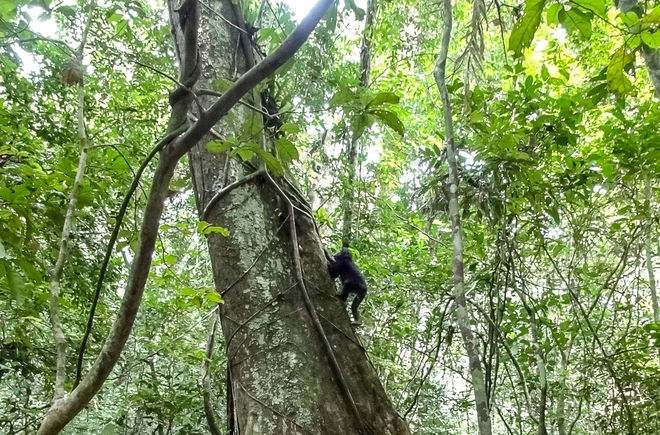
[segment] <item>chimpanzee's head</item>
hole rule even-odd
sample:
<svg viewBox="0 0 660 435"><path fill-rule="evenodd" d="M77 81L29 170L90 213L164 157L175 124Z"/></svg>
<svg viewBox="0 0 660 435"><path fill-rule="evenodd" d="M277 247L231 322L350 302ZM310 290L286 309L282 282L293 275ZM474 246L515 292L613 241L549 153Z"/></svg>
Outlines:
<svg viewBox="0 0 660 435"><path fill-rule="evenodd" d="M352 255L348 249L344 248L343 248L333 256L335 261L344 262L348 262L352 261Z"/></svg>

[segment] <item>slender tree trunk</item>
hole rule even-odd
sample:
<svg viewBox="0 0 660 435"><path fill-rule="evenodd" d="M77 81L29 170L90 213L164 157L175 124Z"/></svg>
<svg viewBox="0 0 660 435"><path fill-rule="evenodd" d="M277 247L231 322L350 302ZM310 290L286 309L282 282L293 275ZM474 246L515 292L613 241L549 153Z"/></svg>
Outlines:
<svg viewBox="0 0 660 435"><path fill-rule="evenodd" d="M342 247L349 247L353 237L353 215L355 200L355 182L357 170L357 151L359 138L352 136L348 142L346 151L347 157L346 167L347 179L345 194L342 202L343 214ZM360 52L360 86L366 89L369 85L371 66L371 49L373 30L373 22L376 5L376 0L368 0Z"/></svg>
<svg viewBox="0 0 660 435"><path fill-rule="evenodd" d="M81 183L86 170L88 150L88 141L85 124L84 103L85 92L82 67L84 50L92 20L92 16L95 4L92 2L89 7L87 21L83 30L81 40L75 54L72 67L80 68L81 76L77 88L77 125L80 154L77 168L69 199L60 239L58 256L54 266L50 272L50 296L49 303L51 327L52 327L56 352L56 367L53 402L61 399L65 393L66 369L66 338L59 315L59 300L62 274L67 255L67 251L71 230L75 221L75 214Z"/></svg>
<svg viewBox="0 0 660 435"><path fill-rule="evenodd" d="M535 310L529 303L528 299L525 293L518 288L517 280L516 269L512 268L514 272L513 281L513 288L523 305L528 317L528 322L531 335L531 342L535 353L540 394L539 393L538 420L538 435L547 435L546 417L548 388L547 377L547 370L545 362L545 354L541 346L539 335L538 323ZM509 255L508 261L513 265L514 261L513 255ZM513 251L513 247L505 247L509 253Z"/></svg>
<svg viewBox="0 0 660 435"><path fill-rule="evenodd" d="M652 234L652 227L651 221L649 218L649 222L645 223L646 228L645 247L646 264L649 282L649 286L651 295L654 322L660 322L660 310L658 304L657 290L653 264L653 255L651 246ZM650 178L647 176L644 189L646 204L650 214L652 215L652 191Z"/></svg>
<svg viewBox="0 0 660 435"><path fill-rule="evenodd" d="M449 214L452 228L453 242L454 296L456 306L456 316L458 325L469 362L470 375L474 392L479 431L480 435L488 435L492 434L488 402L483 371L478 350L478 342L471 328L470 313L468 312L464 287L464 272L462 230L459 212L458 199L458 174L451 105L445 78L445 71L452 26L452 11L451 0L443 0L444 8L444 26L440 53L434 71L434 76L442 101L445 126L445 143L449 168L449 186L448 190Z"/></svg>
<svg viewBox="0 0 660 435"><path fill-rule="evenodd" d="M204 409L205 416L209 427L209 432L213 435L221 435L222 433L216 421L212 400L212 384L209 371L213 356L216 338L216 333L219 320L218 313L214 310L212 314L211 323L209 334L206 347L206 354L201 366L201 378Z"/></svg>
<svg viewBox="0 0 660 435"><path fill-rule="evenodd" d="M208 241L216 288L225 299L220 312L228 363L228 398L235 420L231 425L233 432L243 434L277 434L300 433L323 434L408 434L407 425L394 410L350 325L350 321L339 299L334 296L334 287L327 273L326 263L315 227L304 200L284 179L274 179L258 164L246 164L232 158L225 167L225 155L211 154L205 149L209 136L191 150L189 157L198 210L205 221L228 228L230 236L210 235ZM201 20L200 51L202 76L198 84L202 88L208 88L219 79L234 79L233 73L244 71L248 62L238 47L240 32L217 17L229 18L238 25L230 0L212 3L213 11L204 10ZM261 117L240 106L215 127L222 137L239 136L245 125ZM221 196L216 196L227 175L229 183ZM201 99L202 106L210 105L212 101ZM225 53L238 53L234 58Z"/></svg>

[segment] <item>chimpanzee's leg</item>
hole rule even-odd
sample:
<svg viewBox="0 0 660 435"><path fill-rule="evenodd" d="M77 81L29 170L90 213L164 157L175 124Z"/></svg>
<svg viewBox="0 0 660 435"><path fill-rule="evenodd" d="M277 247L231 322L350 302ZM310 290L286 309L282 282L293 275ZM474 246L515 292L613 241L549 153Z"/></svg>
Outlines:
<svg viewBox="0 0 660 435"><path fill-rule="evenodd" d="M348 296L350 292L349 286L347 285L343 285L341 295L338 295L338 296L342 301L346 302Z"/></svg>
<svg viewBox="0 0 660 435"><path fill-rule="evenodd" d="M366 295L367 294L361 293L356 293L351 306L351 310L353 315L354 321L357 323L361 323L361 321L359 313L358 308L360 304Z"/></svg>

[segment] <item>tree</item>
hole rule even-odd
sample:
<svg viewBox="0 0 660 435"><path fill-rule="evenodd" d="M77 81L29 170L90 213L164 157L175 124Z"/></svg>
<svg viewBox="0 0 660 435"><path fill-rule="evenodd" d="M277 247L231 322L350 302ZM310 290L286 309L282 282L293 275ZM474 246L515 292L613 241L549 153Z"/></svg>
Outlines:
<svg viewBox="0 0 660 435"><path fill-rule="evenodd" d="M227 355L229 429L231 433L287 433L292 430L318 434L363 433L409 433L406 425L393 409L367 357L327 274L325 259L310 207L286 178L274 172L279 168L270 164L274 158L262 127L262 114L257 110L242 107L216 127L215 140L211 135L194 147L189 156L200 219L208 222L210 229L224 227L228 231L210 231L208 240L216 288L223 298L220 314ZM203 35L214 35L215 44L201 45L201 71L210 71L198 81L199 95L219 80L234 81L233 72L253 67L253 45L240 29L246 29L240 9L227 0L202 14L201 27ZM239 44L242 48L235 59L223 55ZM249 100L251 108L260 107L259 94ZM247 143L253 131L262 138L255 144ZM186 53L180 46L181 64L186 65ZM202 106L209 107L213 99L202 100ZM237 145L221 153L216 152L232 144ZM229 24L217 17L232 17Z"/></svg>
<svg viewBox="0 0 660 435"><path fill-rule="evenodd" d="M225 115L238 100L293 55L304 42L319 20L330 2L321 0L311 11L309 17L302 21L294 33L287 38L280 48L248 71L221 97L210 107L199 114L199 120L187 129L187 111L194 99L190 89L200 77L197 40L199 14L197 1L183 1L178 7L171 6L172 17L177 17L173 24L178 36L176 45L181 61L180 87L170 98L172 109L168 134L155 148L160 151L160 159L157 167L143 220L138 254L134 260L130 278L117 319L101 353L88 373L70 395L55 401L42 422L39 433L56 433L70 421L98 391L116 362L130 333L141 300L149 269L163 207L170 181L179 159L203 137L221 117ZM342 386L349 404L350 394L345 382ZM340 378L341 374L335 360L335 374ZM357 420L356 405L352 402L354 414ZM292 215L291 220L295 229L295 220ZM363 426L363 422L356 420L356 424ZM302 280L298 283L304 287ZM296 247L294 234L293 241Z"/></svg>

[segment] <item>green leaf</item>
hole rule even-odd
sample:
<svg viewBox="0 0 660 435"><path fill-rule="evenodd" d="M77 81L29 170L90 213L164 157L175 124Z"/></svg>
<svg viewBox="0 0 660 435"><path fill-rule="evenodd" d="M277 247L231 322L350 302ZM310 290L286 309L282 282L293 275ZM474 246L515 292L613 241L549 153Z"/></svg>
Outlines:
<svg viewBox="0 0 660 435"><path fill-rule="evenodd" d="M359 139L363 135L365 130L372 124L372 121L366 113L363 113L354 117L352 120L351 126L352 134L352 140L355 141Z"/></svg>
<svg viewBox="0 0 660 435"><path fill-rule="evenodd" d="M369 112L378 118L382 121L388 126L397 132L400 136L404 136L405 128L403 124L395 113L387 110L380 109L378 110L373 110Z"/></svg>
<svg viewBox="0 0 660 435"><path fill-rule="evenodd" d="M6 21L10 21L15 17L18 10L16 3L11 1L4 1L0 3L0 18Z"/></svg>
<svg viewBox="0 0 660 435"><path fill-rule="evenodd" d="M280 126L279 130L283 132L292 134L296 134L300 132L300 126L296 124L290 123L285 123Z"/></svg>
<svg viewBox="0 0 660 435"><path fill-rule="evenodd" d="M549 215L550 216L551 216L555 223L555 224L560 225L561 223L559 212L557 207L551 207L546 210ZM556 245L559 246L561 245Z"/></svg>
<svg viewBox="0 0 660 435"><path fill-rule="evenodd" d="M660 24L660 5L654 7L651 11L641 18L640 22L644 24Z"/></svg>
<svg viewBox="0 0 660 435"><path fill-rule="evenodd" d="M376 106L384 104L398 104L400 100L400 97L393 93L389 92L381 92L374 97L367 105L367 108Z"/></svg>
<svg viewBox="0 0 660 435"><path fill-rule="evenodd" d="M546 0L527 0L525 3L525 10L523 16L515 24L510 36L509 43L509 49L513 51L514 57L518 57L522 56L523 50L530 46L541 20L541 15L545 5Z"/></svg>
<svg viewBox="0 0 660 435"><path fill-rule="evenodd" d="M608 6L604 0L572 0L571 2L578 6L584 11L590 11L596 14L601 17L605 17L607 13Z"/></svg>
<svg viewBox="0 0 660 435"><path fill-rule="evenodd" d="M76 14L76 8L72 6L64 5L66 6L61 6L55 9L55 12L59 13L69 18L74 18Z"/></svg>
<svg viewBox="0 0 660 435"><path fill-rule="evenodd" d="M332 108L345 105L347 103L355 99L355 94L352 90L348 88L344 88L337 92L333 96L330 100L330 107Z"/></svg>
<svg viewBox="0 0 660 435"><path fill-rule="evenodd" d="M627 27L631 27L635 25L640 21L638 16L635 12L631 11L624 13L621 14L620 17L622 21Z"/></svg>
<svg viewBox="0 0 660 435"><path fill-rule="evenodd" d="M201 221L197 223L197 228L200 233L205 235L214 234L220 234L224 236L229 236L230 232L229 230L223 227L219 226L215 226L205 221Z"/></svg>
<svg viewBox="0 0 660 435"><path fill-rule="evenodd" d="M592 33L592 27L591 20L592 16L586 14L576 9L572 9L565 11L561 11L559 15L559 21L567 30L571 34L583 40L590 40Z"/></svg>
<svg viewBox="0 0 660 435"><path fill-rule="evenodd" d="M213 303L224 303L224 301L220 293L217 292L213 290L207 292L206 295L207 300Z"/></svg>
<svg viewBox="0 0 660 435"><path fill-rule="evenodd" d="M34 263L25 259L19 259L15 261L19 265L25 276L34 282L42 282L44 277L41 271L35 267Z"/></svg>
<svg viewBox="0 0 660 435"><path fill-rule="evenodd" d="M255 154L254 150L249 147L243 147L236 149L235 152L243 161L247 161L251 159L254 155Z"/></svg>
<svg viewBox="0 0 660 435"><path fill-rule="evenodd" d="M197 292L196 290L192 288L187 287L180 290L180 294L183 296L194 296L198 293Z"/></svg>
<svg viewBox="0 0 660 435"><path fill-rule="evenodd" d="M559 3L553 3L548 9L546 17L546 21L549 26L556 26L559 22L559 13L564 10L564 6Z"/></svg>
<svg viewBox="0 0 660 435"><path fill-rule="evenodd" d="M164 256L164 262L171 266L175 264L177 260L177 257L173 255L169 255L169 254Z"/></svg>
<svg viewBox="0 0 660 435"><path fill-rule="evenodd" d="M276 140L275 145L278 155L282 161L287 163L299 158L299 154L294 144L290 141L284 138L280 138Z"/></svg>
<svg viewBox="0 0 660 435"><path fill-rule="evenodd" d="M265 151L259 150L257 154L266 164L271 171L278 175L283 175L283 169L279 161L270 153Z"/></svg>
<svg viewBox="0 0 660 435"><path fill-rule="evenodd" d="M625 67L634 61L634 54L624 44L613 54L607 68L607 83L610 90L620 97L625 95L632 91L633 87L631 82L625 74Z"/></svg>
<svg viewBox="0 0 660 435"><path fill-rule="evenodd" d="M653 33L650 33L645 31L641 33L641 38L642 40L649 48L656 49L660 47L660 31L657 31Z"/></svg>
<svg viewBox="0 0 660 435"><path fill-rule="evenodd" d="M236 145L236 141L233 137L228 140L213 140L208 142L206 146L207 150L211 153L216 154L225 152L232 147Z"/></svg>
<svg viewBox="0 0 660 435"><path fill-rule="evenodd" d="M16 301L19 306L22 306L26 300L25 283L23 279L10 262L3 260L0 263L0 276L2 276L3 272L6 277L7 282L12 298Z"/></svg>

